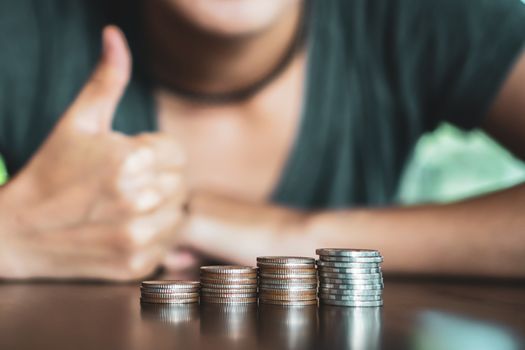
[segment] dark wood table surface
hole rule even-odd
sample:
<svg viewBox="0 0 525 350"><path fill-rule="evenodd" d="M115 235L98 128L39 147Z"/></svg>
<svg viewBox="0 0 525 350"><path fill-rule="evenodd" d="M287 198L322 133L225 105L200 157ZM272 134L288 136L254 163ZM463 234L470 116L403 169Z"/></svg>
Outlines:
<svg viewBox="0 0 525 350"><path fill-rule="evenodd" d="M41 283L0 283L0 350L31 349L154 349L411 349L511 350L525 348L525 284L517 282L458 282L386 279L384 294L384 308L309 307L287 308L266 305L248 306L193 305L165 307L153 305L143 306L139 303L139 288L137 284Z"/></svg>

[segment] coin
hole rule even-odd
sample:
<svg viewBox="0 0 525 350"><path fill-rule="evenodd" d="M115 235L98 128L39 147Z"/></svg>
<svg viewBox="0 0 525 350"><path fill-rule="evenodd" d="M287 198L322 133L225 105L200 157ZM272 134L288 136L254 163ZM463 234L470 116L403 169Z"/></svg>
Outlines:
<svg viewBox="0 0 525 350"><path fill-rule="evenodd" d="M330 289L351 290L382 290L384 286L382 283L372 284L351 284L329 283L325 283L321 282L319 288L322 289Z"/></svg>
<svg viewBox="0 0 525 350"><path fill-rule="evenodd" d="M199 271L203 274L224 274L228 275L232 274L239 275L249 275L253 274L257 272L257 267L241 266L217 265L213 266L202 266Z"/></svg>
<svg viewBox="0 0 525 350"><path fill-rule="evenodd" d="M376 262L347 262L329 261L317 260L316 264L317 264L319 268L323 267L340 268L356 268L363 269L374 268L378 268L380 267L380 263Z"/></svg>
<svg viewBox="0 0 525 350"><path fill-rule="evenodd" d="M266 273L262 272L258 275L262 278L267 279L271 279L278 280L276 279L286 280L293 279L306 281L309 280L316 280L317 278L316 274L310 275L312 274L282 274Z"/></svg>
<svg viewBox="0 0 525 350"><path fill-rule="evenodd" d="M259 283L262 284L267 284L288 285L317 285L318 281L317 277L313 278L301 278L303 279L292 278L286 279L288 278L267 278L261 277Z"/></svg>
<svg viewBox="0 0 525 350"><path fill-rule="evenodd" d="M215 284L205 283L202 288L213 289L241 289L250 290L254 288L257 288L257 283L243 284Z"/></svg>
<svg viewBox="0 0 525 350"><path fill-rule="evenodd" d="M177 298L181 299L199 297L199 293L198 292L192 293L158 293L142 292L141 295L142 297L157 298Z"/></svg>
<svg viewBox="0 0 525 350"><path fill-rule="evenodd" d="M152 280L148 281L143 281L141 284L142 288L167 289L175 289L179 290L198 289L201 284L197 281L192 281L170 280Z"/></svg>
<svg viewBox="0 0 525 350"><path fill-rule="evenodd" d="M316 254L323 256L347 257L381 257L380 253L376 250L362 249L351 249L329 248L323 248L321 249L316 249Z"/></svg>
<svg viewBox="0 0 525 350"><path fill-rule="evenodd" d="M276 284L264 284L262 282L259 286L259 291L266 290L281 290L300 291L304 291L317 290L317 283L315 284L300 285L280 284L282 285Z"/></svg>
<svg viewBox="0 0 525 350"><path fill-rule="evenodd" d="M260 298L259 300L261 303L268 304L283 306L310 306L317 305L317 299L313 300L301 300L303 301L296 300L292 301L282 300L276 300Z"/></svg>
<svg viewBox="0 0 525 350"><path fill-rule="evenodd" d="M231 293L229 292L225 293L213 292L201 291L201 296L222 297L228 298L232 297L239 298L237 297L244 298L253 297L257 297L257 292L241 293Z"/></svg>
<svg viewBox="0 0 525 350"><path fill-rule="evenodd" d="M360 263L379 263L383 262L383 258L381 257L345 257L335 256L337 257L321 255L320 258L321 261L334 262Z"/></svg>
<svg viewBox="0 0 525 350"><path fill-rule="evenodd" d="M376 279L369 279L371 280L363 279L342 279L327 277L320 277L320 283L337 284L358 285L372 285L383 284L383 280L382 278Z"/></svg>
<svg viewBox="0 0 525 350"><path fill-rule="evenodd" d="M236 289L228 288L203 288L201 289L201 293L211 293L232 294L253 293L257 293L257 285L249 289L245 288Z"/></svg>
<svg viewBox="0 0 525 350"><path fill-rule="evenodd" d="M272 295L279 296L314 296L314 298L317 294L317 290L298 291L284 290L262 290L258 293L261 295L274 296Z"/></svg>
<svg viewBox="0 0 525 350"><path fill-rule="evenodd" d="M260 273L268 274L287 275L294 274L315 276L317 274L317 270L314 268L303 269L291 268L265 268L260 270Z"/></svg>
<svg viewBox="0 0 525 350"><path fill-rule="evenodd" d="M367 295L363 296L349 295L340 295L326 294L322 293L324 294L319 294L319 298L323 300L329 300L350 301L370 301L381 300L381 296Z"/></svg>
<svg viewBox="0 0 525 350"><path fill-rule="evenodd" d="M382 289L375 290L373 289L354 289L350 290L346 289L322 288L319 289L319 294L324 294L345 295L372 295L381 296L382 294Z"/></svg>
<svg viewBox="0 0 525 350"><path fill-rule="evenodd" d="M145 298L141 297L140 301L143 303L162 304L180 304L193 303L197 303L199 300L199 298L176 299L167 299Z"/></svg>
<svg viewBox="0 0 525 350"><path fill-rule="evenodd" d="M225 279L223 278L220 279L216 278L210 278L202 276L201 277L201 284L204 285L250 285L257 284L257 278L255 277L245 278L241 278L233 277Z"/></svg>
<svg viewBox="0 0 525 350"><path fill-rule="evenodd" d="M329 305L339 306L354 307L379 307L383 305L383 301L382 300L374 301L345 301L329 300L325 300L321 299L319 300L320 304Z"/></svg>
<svg viewBox="0 0 525 350"><path fill-rule="evenodd" d="M329 272L320 272L319 275L320 278L324 277L333 278L343 279L354 280L374 280L381 279L382 277L382 273L357 274L339 273Z"/></svg>
<svg viewBox="0 0 525 350"><path fill-rule="evenodd" d="M141 294L141 303L164 304L181 304L198 302L199 298L199 289L200 283L195 281L165 280L153 280L149 281L143 281L140 288Z"/></svg>
<svg viewBox="0 0 525 350"><path fill-rule="evenodd" d="M216 297L202 296L201 298L201 302L208 303L230 304L239 303L237 304L252 303L256 303L258 298L254 297L242 298L241 297L237 298L225 297Z"/></svg>
<svg viewBox="0 0 525 350"><path fill-rule="evenodd" d="M283 256L264 256L262 257L257 257L257 263L268 264L284 264L311 265L315 265L315 258L305 257Z"/></svg>
<svg viewBox="0 0 525 350"><path fill-rule="evenodd" d="M141 293L147 293L166 294L170 294L191 293L198 293L200 289L184 289L180 290L174 289L165 289L147 288L141 287L140 289Z"/></svg>
<svg viewBox="0 0 525 350"><path fill-rule="evenodd" d="M380 273L381 271L382 270L378 267L374 268L349 268L327 267L319 267L318 271L321 272L337 273L344 274L361 274Z"/></svg>
<svg viewBox="0 0 525 350"><path fill-rule="evenodd" d="M257 273L253 272L245 273L217 273L205 272L201 272L201 278L213 278L219 280L229 280L232 278L257 278Z"/></svg>
<svg viewBox="0 0 525 350"><path fill-rule="evenodd" d="M290 301L298 301L313 300L317 300L317 295L309 296L296 296L298 295L291 296L285 295L281 296L277 296L264 294L260 294L259 297L261 299L269 300Z"/></svg>

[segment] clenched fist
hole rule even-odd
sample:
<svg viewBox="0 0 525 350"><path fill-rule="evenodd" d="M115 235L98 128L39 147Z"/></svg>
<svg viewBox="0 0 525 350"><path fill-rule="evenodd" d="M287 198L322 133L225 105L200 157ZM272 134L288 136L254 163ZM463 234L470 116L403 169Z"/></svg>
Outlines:
<svg viewBox="0 0 525 350"><path fill-rule="evenodd" d="M155 133L129 137L111 130L112 118L130 77L131 61L127 44L121 32L116 27L107 27L103 34L103 52L99 65L76 99L64 114L47 140L20 174L0 190L1 225L0 236L0 278L89 278L119 280L135 279L152 272L161 261L176 237L176 229L182 217L182 209L186 196L183 177L184 155L178 144L168 136Z"/></svg>

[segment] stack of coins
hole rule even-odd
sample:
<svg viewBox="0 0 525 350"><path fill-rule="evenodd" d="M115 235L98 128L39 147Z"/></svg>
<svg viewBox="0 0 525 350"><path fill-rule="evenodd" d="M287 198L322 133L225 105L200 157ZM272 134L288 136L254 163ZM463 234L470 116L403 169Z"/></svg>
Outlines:
<svg viewBox="0 0 525 350"><path fill-rule="evenodd" d="M321 304L354 307L377 307L383 305L382 297L383 281L380 265L383 259L380 253L374 250L346 249L317 249L316 252L321 258L317 261L320 283L319 292L319 299Z"/></svg>
<svg viewBox="0 0 525 350"><path fill-rule="evenodd" d="M304 257L257 257L257 263L259 270L259 299L260 303L291 306L317 305L317 287L318 283L315 265L315 259Z"/></svg>
<svg viewBox="0 0 525 350"><path fill-rule="evenodd" d="M230 304L245 304L257 302L257 268L244 266L204 266L200 268L201 278L201 301L205 303Z"/></svg>
<svg viewBox="0 0 525 350"><path fill-rule="evenodd" d="M199 282L195 281L173 281L166 280L162 281L144 281L141 285L141 302L145 303L164 304L180 304L197 303L199 300Z"/></svg>

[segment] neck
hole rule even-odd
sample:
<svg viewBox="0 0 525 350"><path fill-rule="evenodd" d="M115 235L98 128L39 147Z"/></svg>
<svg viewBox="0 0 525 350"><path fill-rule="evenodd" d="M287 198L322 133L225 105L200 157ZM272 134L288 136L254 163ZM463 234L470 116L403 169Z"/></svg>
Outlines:
<svg viewBox="0 0 525 350"><path fill-rule="evenodd" d="M206 94L221 94L241 90L258 82L270 74L283 59L294 42L301 20L302 6L292 6L269 27L262 31L244 36L228 37L206 32L188 22L169 6L166 1L150 0L145 2L145 19L149 68L154 80L163 85L178 87L191 91Z"/></svg>

